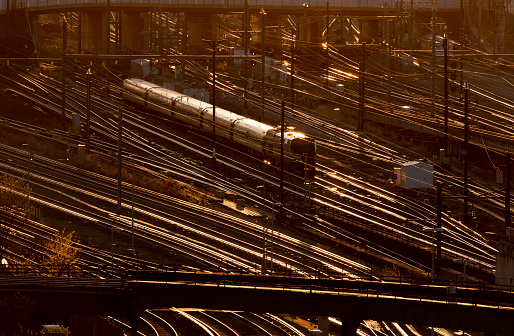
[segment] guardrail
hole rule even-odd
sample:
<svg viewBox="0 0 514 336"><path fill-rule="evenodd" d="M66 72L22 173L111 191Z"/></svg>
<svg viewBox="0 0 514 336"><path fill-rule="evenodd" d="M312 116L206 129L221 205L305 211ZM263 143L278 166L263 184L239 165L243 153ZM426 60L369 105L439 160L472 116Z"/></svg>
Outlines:
<svg viewBox="0 0 514 336"><path fill-rule="evenodd" d="M444 279L431 279L430 274L425 277L421 276L383 275L378 277L373 274L358 277L325 269L314 270L310 269L300 270L301 274L287 270L263 270L251 273L244 271L239 268L230 269L225 272L221 272L217 269L206 269L201 271L191 272L182 269L176 264L169 265L161 265L157 268L146 269L143 267L136 270L128 270L115 265L106 265L106 270L116 279L121 281L132 280L158 280L178 276L185 275L201 279L205 274L214 276L220 279L237 276L242 277L254 277L274 279L299 279L299 281L310 280L355 280L367 282L383 282L424 286L433 286L444 287L453 286L461 288L483 290L490 290L514 293L514 278L496 279L500 284L489 283L469 276L466 277L462 274L447 275ZM76 267L70 267L66 265L54 265L40 266L22 265L12 266L6 267L0 267L0 286L4 278L14 281L18 279L42 279L46 281L53 281L48 279L55 279L64 278L73 281L81 279L92 281L99 278L84 276L82 271Z"/></svg>
<svg viewBox="0 0 514 336"><path fill-rule="evenodd" d="M119 279L103 279L91 277L44 277L31 275L27 276L0 275L0 289L6 289L15 291L20 289L33 290L37 287L59 292L76 291L90 291L92 287L107 292L124 290L139 287L175 285L198 286L207 286L213 288L228 287L232 288L245 287L274 290L279 289L286 291L306 291L310 293L337 293L341 295L363 295L369 298L383 296L405 299L426 300L435 300L445 303L462 303L481 306L485 305L502 309L514 309L514 297L511 286L504 286L470 281L464 282L465 288L451 281L437 281L433 284L430 279L409 277L390 277L379 280L365 280L346 277L336 278L308 278L274 274L270 275L233 273L221 272L220 273L175 271L160 271L152 270L125 272L126 277Z"/></svg>
<svg viewBox="0 0 514 336"><path fill-rule="evenodd" d="M466 289L503 292L508 293L514 293L514 279L498 279L510 285L495 284L476 279L469 277L465 278L462 274L455 274L455 276L432 280L430 276L425 277L407 276L381 276L377 279L371 275L365 278L358 278L341 273L331 272L326 272L325 270L313 271L305 270L303 273L311 277L301 276L295 273L285 270L268 271L263 274L259 273L246 273L234 268L231 272L219 272L215 271L206 273L200 272L190 272L178 270L129 270L124 272L123 277L129 280L164 280L168 277L173 278L177 276L189 276L192 278L202 279L204 275L208 277L216 277L221 281L235 277L262 279L296 279L301 282L318 280L325 281L356 281L374 283L393 283L403 285L411 285L429 287L457 287L462 289Z"/></svg>
<svg viewBox="0 0 514 336"><path fill-rule="evenodd" d="M118 288L124 288L127 282L123 279L108 279L88 277L51 277L30 275L18 276L14 276L0 275L0 288L7 287L31 285L32 286L40 286L61 288L64 287L95 287Z"/></svg>
<svg viewBox="0 0 514 336"><path fill-rule="evenodd" d="M448 304L461 304L465 306L483 307L511 311L514 307L514 296L512 292L495 289L482 284L480 288L466 288L450 285L432 284L431 282L417 283L412 278L410 282L380 281L365 281L357 279L310 279L298 277L285 277L273 275L269 276L208 273L171 272L157 276L128 279L127 284L128 288L139 288L144 291L149 290L157 291L164 290L170 285L185 286L197 286L205 292L215 291L219 288L234 290L242 288L250 288L267 291L297 292L321 295L327 294L344 297L355 296L372 299L378 298L391 299ZM195 288L189 291L196 292Z"/></svg>

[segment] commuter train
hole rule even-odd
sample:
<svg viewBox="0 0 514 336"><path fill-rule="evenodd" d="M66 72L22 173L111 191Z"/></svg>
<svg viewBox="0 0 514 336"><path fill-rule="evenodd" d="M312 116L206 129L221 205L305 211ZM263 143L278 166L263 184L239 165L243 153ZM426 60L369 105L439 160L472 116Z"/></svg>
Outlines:
<svg viewBox="0 0 514 336"><path fill-rule="evenodd" d="M150 82L135 78L127 78L123 83L122 98L126 101L142 106L147 109L181 122L196 127L209 133L213 132L212 114L213 112L212 105L191 97L162 87ZM246 147L253 153L258 153L266 160L275 165L280 164L281 142L281 127L273 127L218 107L215 108L215 134L231 144L236 144ZM314 178L315 170L316 144L305 135L289 128L284 131L284 168L299 175Z"/></svg>

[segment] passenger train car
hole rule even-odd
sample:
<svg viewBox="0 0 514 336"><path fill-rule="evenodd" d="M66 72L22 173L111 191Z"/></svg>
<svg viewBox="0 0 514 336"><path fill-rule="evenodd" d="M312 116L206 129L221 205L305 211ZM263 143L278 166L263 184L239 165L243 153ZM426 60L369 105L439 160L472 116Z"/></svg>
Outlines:
<svg viewBox="0 0 514 336"><path fill-rule="evenodd" d="M124 100L144 107L149 110L211 133L213 132L212 117L213 112L212 105L177 92L162 87L156 84L136 78L124 79L122 96ZM217 136L223 138L230 143L243 146L260 155L273 164L280 164L281 127L273 127L218 107L215 108L215 132ZM305 135L288 128L284 134L284 165L289 170L302 176L314 178L315 168L316 144Z"/></svg>

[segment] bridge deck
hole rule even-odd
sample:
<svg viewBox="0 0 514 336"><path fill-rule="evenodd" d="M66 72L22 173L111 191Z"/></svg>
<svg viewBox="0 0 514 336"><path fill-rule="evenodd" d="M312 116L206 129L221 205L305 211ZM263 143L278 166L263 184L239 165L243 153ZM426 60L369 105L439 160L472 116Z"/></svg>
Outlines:
<svg viewBox="0 0 514 336"><path fill-rule="evenodd" d="M106 6L108 2L112 7L123 7L127 6L140 7L152 7L199 8L217 8L222 12L227 10L242 10L245 4L245 0L109 0L13 0L10 5L11 8L27 8L32 11L43 10L47 10L50 8L67 8L71 11L75 7L91 7ZM280 9L291 10L304 8L303 4L307 2L310 10L326 10L327 6L327 0L248 0L249 8ZM328 0L328 4L329 10L355 10L396 8L395 2L388 3L388 1L380 0ZM414 9L419 10L431 10L432 8L452 10L460 10L460 0L432 0L428 1L416 1L414 4ZM4 13L7 9L8 0L0 0L0 13ZM404 1L403 8L405 9L410 8L410 2Z"/></svg>

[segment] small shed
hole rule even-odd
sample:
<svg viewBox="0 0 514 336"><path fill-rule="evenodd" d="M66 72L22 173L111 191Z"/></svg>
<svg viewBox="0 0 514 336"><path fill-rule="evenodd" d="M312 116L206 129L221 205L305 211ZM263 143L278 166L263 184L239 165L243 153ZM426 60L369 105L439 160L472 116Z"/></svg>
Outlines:
<svg viewBox="0 0 514 336"><path fill-rule="evenodd" d="M60 325L43 325L43 327L41 331L40 330L41 335L58 335L63 336L61 335L66 335L65 331L63 329Z"/></svg>
<svg viewBox="0 0 514 336"><path fill-rule="evenodd" d="M130 63L131 72L131 76L143 79L151 73L150 60L146 59L132 59Z"/></svg>
<svg viewBox="0 0 514 336"><path fill-rule="evenodd" d="M321 335L323 334L322 331L315 329L317 330L308 330L308 336Z"/></svg>
<svg viewBox="0 0 514 336"><path fill-rule="evenodd" d="M396 184L403 187L413 189L429 189L433 187L433 166L424 161L409 161L402 164L399 168L395 168L394 170L396 177Z"/></svg>

